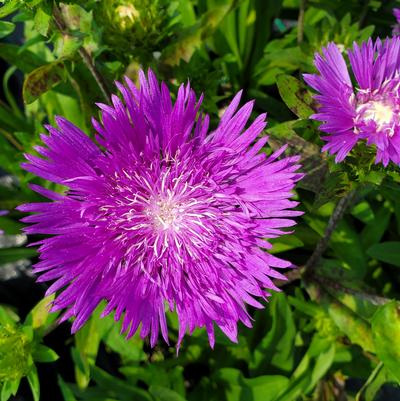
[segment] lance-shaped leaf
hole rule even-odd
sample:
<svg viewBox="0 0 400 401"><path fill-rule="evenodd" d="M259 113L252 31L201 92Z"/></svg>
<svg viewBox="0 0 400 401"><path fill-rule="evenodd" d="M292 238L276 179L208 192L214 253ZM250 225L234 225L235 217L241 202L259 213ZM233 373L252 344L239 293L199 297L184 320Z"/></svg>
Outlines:
<svg viewBox="0 0 400 401"><path fill-rule="evenodd" d="M368 255L377 259L381 261L395 266L400 267L400 242L396 241L389 241L385 242L371 246L367 251Z"/></svg>

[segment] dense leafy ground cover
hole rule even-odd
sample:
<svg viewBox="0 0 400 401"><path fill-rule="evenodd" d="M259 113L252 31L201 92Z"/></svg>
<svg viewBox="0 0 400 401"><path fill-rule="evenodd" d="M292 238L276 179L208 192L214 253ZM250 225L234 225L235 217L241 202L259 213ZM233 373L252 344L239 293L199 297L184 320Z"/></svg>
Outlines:
<svg viewBox="0 0 400 401"><path fill-rule="evenodd" d="M2 76L0 111L0 288L0 400L73 400L204 401L400 400L400 184L399 167L394 162L374 164L376 149L360 140L342 163L335 163L334 157L321 152L323 144L318 121L309 118L321 107L303 78L303 73L317 73L313 56L331 41L342 51L369 39L392 37L396 20L393 14L396 1L314 0L95 0L83 1L12 0L0 2L0 53ZM90 117L100 117L96 102L109 103L111 93L117 93L113 82L125 75L138 84L138 70L150 68L167 83L174 99L180 84L189 81L198 95L204 92L203 111L209 114L211 130L217 127L224 110L238 91L243 90L241 104L256 99L250 120L267 111L269 143L263 150L267 155L287 143L286 155L300 155L305 177L297 184L294 196L302 212L292 233L271 240L271 254L291 262L297 268L283 271L287 280L273 280L281 292L274 291L263 309L247 308L253 322L253 329L239 324L238 343L233 343L216 327L214 349L210 348L204 327L185 337L177 355L178 321L175 313L167 313L170 346L160 339L154 348L137 334L126 341L113 317L99 318L105 304L100 304L83 328L71 335L72 318L58 325L59 312L49 313L48 306L55 296L43 297L51 283L36 283L30 265L39 261L36 247L25 246L43 239L43 234L24 235L21 218L27 215L15 209L20 205L44 200L28 186L35 183L61 193L66 188L35 176L21 168L25 153L34 154L45 124L55 125L55 115L65 116L91 138L95 136ZM397 65L393 80L400 74L398 55L393 53L387 64ZM385 123L389 116L376 110L366 119L381 118ZM399 125L398 103L390 117Z"/></svg>

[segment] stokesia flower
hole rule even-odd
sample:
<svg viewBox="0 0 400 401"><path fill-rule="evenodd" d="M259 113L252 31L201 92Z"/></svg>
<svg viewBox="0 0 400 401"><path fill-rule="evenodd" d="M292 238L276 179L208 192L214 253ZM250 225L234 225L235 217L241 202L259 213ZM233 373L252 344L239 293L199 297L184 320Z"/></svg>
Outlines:
<svg viewBox="0 0 400 401"><path fill-rule="evenodd" d="M41 135L44 146L35 147L41 157L26 155L25 169L45 179L68 187L63 195L32 184L31 188L51 201L19 206L20 211L36 213L23 219L34 224L25 230L30 234L47 234L52 236L39 242L40 261L35 265L34 272L40 274L39 281L55 280L46 295L62 290L52 305L52 310L66 309L63 320L75 316L71 331L78 330L102 300L107 301L102 317L115 310L115 320L122 319L122 331L131 337L141 324L140 337L150 336L150 344L154 347L160 331L168 343L166 310L176 311L179 322L178 348L187 330L191 333L197 327L206 327L211 346L214 345L214 321L233 342L237 340L237 321L251 327L251 319L246 309L246 303L260 309L262 305L255 297L267 298L270 289L277 290L271 279L285 277L276 270L292 265L266 252L271 246L268 240L284 234L282 228L295 225L292 217L301 213L292 209L298 204L290 199L294 185L301 177L297 156L278 159L285 147L268 156L260 151L267 141L267 137L257 138L266 125L266 115L262 114L246 129L253 105L251 101L237 111L241 94L236 95L214 131L208 133L209 119L199 115L200 102L188 85L180 87L174 105L165 83L160 84L150 70L147 77L140 71L140 90L127 78L126 85L116 82L123 99L113 95L112 106L99 104L102 114L102 123L92 120L97 133L97 145L75 126L60 116L56 118L58 128L46 126L50 135Z"/></svg>
<svg viewBox="0 0 400 401"><path fill-rule="evenodd" d="M360 45L354 44L353 49L348 51L349 58L356 85L353 85L345 60L335 44L330 42L327 47L322 49L322 55L316 54L314 62L320 74L304 74L305 81L320 94L314 97L319 103L318 112L310 117L323 122L319 129L328 134L321 138L327 142L322 149L336 155L336 162L341 162L359 141L365 141L367 145L376 145L376 163L382 162L385 167L391 161L400 165L400 36L382 41L378 38L375 43L370 39Z"/></svg>
<svg viewBox="0 0 400 401"><path fill-rule="evenodd" d="M393 26L392 34L395 35L400 35L400 9L398 8L394 8L393 10L393 14L395 17L397 21L398 22L394 25Z"/></svg>

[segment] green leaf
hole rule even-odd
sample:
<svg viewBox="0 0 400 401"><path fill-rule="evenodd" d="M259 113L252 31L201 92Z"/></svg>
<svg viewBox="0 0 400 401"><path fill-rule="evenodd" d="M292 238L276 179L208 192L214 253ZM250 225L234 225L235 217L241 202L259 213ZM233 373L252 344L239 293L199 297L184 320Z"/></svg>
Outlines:
<svg viewBox="0 0 400 401"><path fill-rule="evenodd" d="M272 254L275 254L298 248L304 246L304 244L299 238L292 234L293 235L284 235L282 236L278 239L274 240L274 239L270 240L273 246L274 247L268 251Z"/></svg>
<svg viewBox="0 0 400 401"><path fill-rule="evenodd" d="M8 0L0 9L0 18L3 18L14 12L19 8L21 4L20 0Z"/></svg>
<svg viewBox="0 0 400 401"><path fill-rule="evenodd" d="M6 233L12 235L16 235L21 233L21 229L25 226L23 224L16 221L8 217L1 216L0 219L0 229L4 231Z"/></svg>
<svg viewBox="0 0 400 401"><path fill-rule="evenodd" d="M331 283L334 285L324 287L325 291L326 291L337 300L357 315L365 320L369 321L378 308L384 301L382 298L361 292L351 291L344 289L339 288L335 288L334 283Z"/></svg>
<svg viewBox="0 0 400 401"><path fill-rule="evenodd" d="M218 7L215 7L204 14L199 22L192 26L185 29L179 34L178 38L165 48L162 55L162 62L169 66L174 66L178 65L182 59L188 63L196 49L200 47L205 39L212 35L226 15L231 11L231 4L226 4Z"/></svg>
<svg viewBox="0 0 400 401"><path fill-rule="evenodd" d="M44 61L34 53L30 51L26 50L20 53L21 46L10 44L4 43L0 43L0 58L4 59L8 64L17 66L19 69L25 73L28 73L42 65Z"/></svg>
<svg viewBox="0 0 400 401"><path fill-rule="evenodd" d="M150 396L147 392L142 389L135 387L128 383L111 375L98 367L94 366L92 369L92 375L93 379L99 386L105 390L112 390L113 393L122 394L124 398L130 397L136 401L153 401L153 397Z"/></svg>
<svg viewBox="0 0 400 401"><path fill-rule="evenodd" d="M0 325L6 325L15 326L15 323L19 321L19 319L18 315L14 313L11 309L5 306L0 306Z"/></svg>
<svg viewBox="0 0 400 401"><path fill-rule="evenodd" d="M0 21L0 39L5 37L12 33L13 32L15 28L15 24L5 21Z"/></svg>
<svg viewBox="0 0 400 401"><path fill-rule="evenodd" d="M146 359L146 355L143 349L143 342L140 337L136 335L129 339L126 339L120 332L121 328L119 324L114 323L110 331L105 335L104 340L105 344L109 347L116 353L120 354L122 360L126 365L130 362L135 362L142 361Z"/></svg>
<svg viewBox="0 0 400 401"><path fill-rule="evenodd" d="M374 401L379 390L382 386L388 379L387 374L382 362L381 361L376 367L370 375L365 383L356 396L356 401Z"/></svg>
<svg viewBox="0 0 400 401"><path fill-rule="evenodd" d="M55 53L58 57L62 57L66 58L71 57L79 50L83 43L83 41L81 38L70 35L60 35L57 39L55 43Z"/></svg>
<svg viewBox="0 0 400 401"><path fill-rule="evenodd" d="M311 94L307 89L307 88L302 82L290 75L282 74L283 75L278 75L276 81L280 95L285 103L294 114L303 119L308 119L310 115L314 113L315 104L313 98Z"/></svg>
<svg viewBox="0 0 400 401"><path fill-rule="evenodd" d="M242 372L233 368L222 368L215 373L214 378L225 397L219 399L225 399L228 401L240 401L244 400L261 401L274 401L278 395L284 391L287 388L289 381L285 376L275 375L265 375L250 379L244 378Z"/></svg>
<svg viewBox="0 0 400 401"><path fill-rule="evenodd" d="M58 375L57 378L58 384L59 386L64 399L64 401L76 401L76 399L73 393L69 387L67 383L66 384L60 375Z"/></svg>
<svg viewBox="0 0 400 401"><path fill-rule="evenodd" d="M327 306L327 310L331 318L342 332L349 338L352 343L360 345L365 351L373 352L375 351L372 336L371 328L368 322L357 315L345 306L332 300Z"/></svg>
<svg viewBox="0 0 400 401"><path fill-rule="evenodd" d="M52 362L56 361L59 357L55 351L48 347L40 344L38 344L34 349L32 355L34 359L34 361L45 363L46 362Z"/></svg>
<svg viewBox="0 0 400 401"><path fill-rule="evenodd" d="M374 315L371 321L372 325L372 331L377 355L399 383L400 385L400 303L396 301L392 301L380 307Z"/></svg>
<svg viewBox="0 0 400 401"><path fill-rule="evenodd" d="M296 330L291 310L285 295L281 293L275 293L269 305L268 311L272 319L272 326L260 343L256 347L253 354L253 358L250 364L250 368L253 374L263 372L270 365L289 372L292 368L294 360L294 345ZM261 319L254 328L255 332L264 330Z"/></svg>
<svg viewBox="0 0 400 401"><path fill-rule="evenodd" d="M326 373L334 361L335 351L335 345L330 338L323 338L316 334L315 334L307 351L304 355L303 358L290 379L287 390L273 401L292 401L298 399L301 395L303 397L313 389L318 382Z"/></svg>
<svg viewBox="0 0 400 401"><path fill-rule="evenodd" d="M149 393L153 395L156 399L158 401L186 401L186 399L176 392L168 388L156 385L153 385L149 387Z"/></svg>
<svg viewBox="0 0 400 401"><path fill-rule="evenodd" d="M367 258L359 236L355 228L349 221L342 219L332 234L330 242L330 246L333 250L336 257L344 262L347 276L357 280L365 276L367 265ZM324 220L318 216L313 216L310 212L303 217L313 229L322 236L324 233L327 219ZM335 204L331 203L324 206L330 214Z"/></svg>
<svg viewBox="0 0 400 401"><path fill-rule="evenodd" d="M17 261L23 259L28 259L33 257L37 255L37 253L35 249L31 248L3 248L1 249L0 250L0 265Z"/></svg>
<svg viewBox="0 0 400 401"><path fill-rule="evenodd" d="M400 267L400 242L396 241L389 241L387 242L380 243L372 246L367 250L367 254L372 257L377 259L380 261Z"/></svg>
<svg viewBox="0 0 400 401"><path fill-rule="evenodd" d="M2 401L6 401L11 397L13 388L12 387L12 381L8 380L8 381L3 382L0 387L1 387L1 391L0 400Z"/></svg>
<svg viewBox="0 0 400 401"><path fill-rule="evenodd" d="M30 311L25 320L25 324L31 326L34 330L39 332L41 336L45 330L50 324L54 322L58 315L58 313L50 313L49 311L51 307L51 303L53 302L55 296L53 294L43 299Z"/></svg>
<svg viewBox="0 0 400 401"><path fill-rule="evenodd" d="M56 61L51 63L44 65L36 69L30 73L28 75L25 79L23 87L23 96L25 103L30 104L44 93L51 89L60 83L65 79L66 74L64 64L60 61Z"/></svg>
<svg viewBox="0 0 400 401"><path fill-rule="evenodd" d="M27 376L28 382L31 389L34 400L35 401L39 401L40 399L40 386L38 374L35 365L33 365L29 372Z"/></svg>
<svg viewBox="0 0 400 401"><path fill-rule="evenodd" d="M375 218L374 212L368 202L364 200L365 201L362 201L352 208L351 213L354 216L365 224L368 224L373 222Z"/></svg>
<svg viewBox="0 0 400 401"><path fill-rule="evenodd" d="M391 215L391 211L387 206L382 206L376 214L373 220L366 225L361 234L361 239L363 246L367 249L380 241L384 234L389 224Z"/></svg>
<svg viewBox="0 0 400 401"><path fill-rule="evenodd" d="M308 123L302 120L294 120L284 122L267 129L267 133L270 137L269 143L274 150L278 149L285 145L289 145L287 153L291 155L301 155L302 171L306 172L305 177L299 182L298 186L313 192L319 195L326 185L326 177L331 178L332 174L327 175L328 171L328 167L326 161L322 158L319 146L311 142L304 139L295 132L294 128L300 124Z"/></svg>
<svg viewBox="0 0 400 401"><path fill-rule="evenodd" d="M34 19L34 26L37 31L43 36L47 36L50 24L52 18L51 14L48 13L41 7L37 9Z"/></svg>
<svg viewBox="0 0 400 401"><path fill-rule="evenodd" d="M92 27L92 22L93 18L92 13L87 11L83 8L76 4L68 4L60 3L60 7L63 19L67 27L72 31L77 30L84 33L91 33Z"/></svg>
<svg viewBox="0 0 400 401"><path fill-rule="evenodd" d="M82 389L88 386L90 379L91 367L94 366L101 339L112 323L111 319L104 318L100 318L100 312L103 307L101 304L93 313L89 320L75 335L75 341L76 349L83 365L75 367L75 373L78 386Z"/></svg>

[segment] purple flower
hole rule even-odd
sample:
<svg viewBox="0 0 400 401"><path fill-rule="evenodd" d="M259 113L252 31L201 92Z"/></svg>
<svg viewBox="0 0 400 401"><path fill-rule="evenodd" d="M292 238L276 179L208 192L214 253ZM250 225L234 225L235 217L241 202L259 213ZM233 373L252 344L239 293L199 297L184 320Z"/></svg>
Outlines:
<svg viewBox="0 0 400 401"><path fill-rule="evenodd" d="M322 49L322 55L316 54L314 62L320 74L304 74L305 81L320 94L314 97L320 105L317 113L310 117L323 122L319 128L328 134L321 138L327 142L322 149L336 155L336 162L341 162L356 144L360 140L376 147L376 163L382 162L385 167L391 161L400 165L400 36L382 41L377 39L375 43L370 39L360 45L355 44L348 54L356 85L353 85L346 63L337 46L333 43Z"/></svg>
<svg viewBox="0 0 400 401"><path fill-rule="evenodd" d="M398 22L394 25L393 26L392 34L395 36L398 35L400 35L400 9L398 8L394 8L393 10L393 14L395 17L397 21Z"/></svg>
<svg viewBox="0 0 400 401"><path fill-rule="evenodd" d="M41 274L38 281L56 280L48 289L47 294L63 289L54 302L53 310L67 309L62 320L76 316L72 328L73 332L79 329L103 299L107 304L102 317L115 310L115 320L123 319L122 329L130 338L141 324L141 338L148 336L153 347L160 332L167 343L168 337L165 309L175 310L179 320L179 346L187 330L191 333L197 327L206 327L210 343L214 345L214 321L232 341L237 341L237 324L239 320L250 328L252 320L246 310L246 304L261 308L255 297L267 298L267 289L277 290L271 279L285 277L275 269L288 268L291 264L267 253L271 245L267 240L284 234L282 228L295 225L291 218L302 213L292 210L298 203L290 200L292 188L302 175L297 172L299 157L288 157L278 160L285 147L268 156L260 151L267 141L267 137L257 138L266 125L266 114L261 115L246 129L253 105L251 101L237 111L241 95L237 94L225 112L217 128L208 134L209 118L198 116L201 99L197 102L195 94L188 85L180 87L174 104L166 84L160 84L150 70L147 77L140 71L140 90L127 78L126 86L116 83L123 100L114 95L112 99L113 106L99 104L102 114L102 123L93 120L98 146L76 127L62 117L56 118L58 128L47 126L50 136L40 136L47 147L35 147L44 158L26 154L25 169L45 179L68 187L63 195L35 185L31 188L52 201L19 206L20 211L37 213L23 219L35 224L25 229L28 234L47 234L53 236L39 242L40 260L33 271Z"/></svg>

